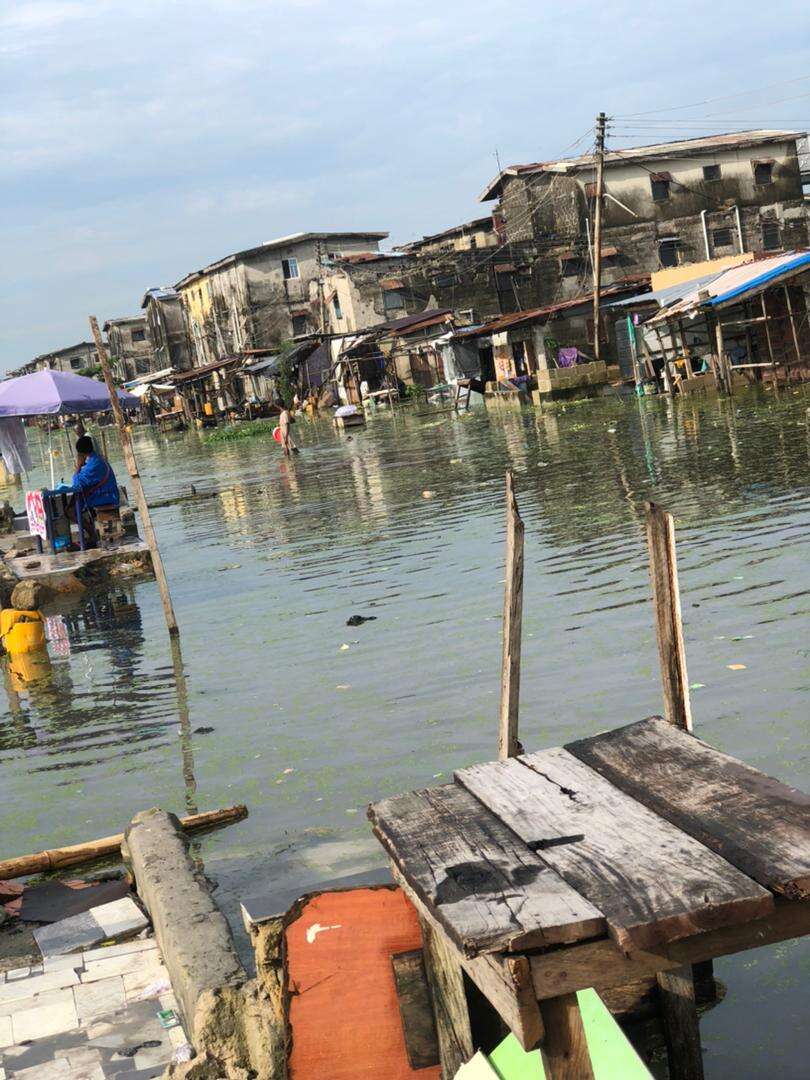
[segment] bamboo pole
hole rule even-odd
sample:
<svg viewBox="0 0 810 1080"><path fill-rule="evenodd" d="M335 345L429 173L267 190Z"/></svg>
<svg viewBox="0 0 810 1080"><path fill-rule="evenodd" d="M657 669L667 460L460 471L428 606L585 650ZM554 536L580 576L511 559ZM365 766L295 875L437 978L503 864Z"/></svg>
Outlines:
<svg viewBox="0 0 810 1080"><path fill-rule="evenodd" d="M144 492L138 470L137 462L112 376L109 360L96 317L90 315L89 322L107 387L121 442L124 457L132 482L133 490L140 514L144 535L151 553L155 575L160 593L169 634L173 636L179 634L179 629L172 604L169 588Z"/></svg>
<svg viewBox="0 0 810 1080"><path fill-rule="evenodd" d="M673 516L654 503L648 501L645 505L646 529L650 563L650 575L663 688L666 720L688 732L693 732L681 613L674 531Z"/></svg>
<svg viewBox="0 0 810 1080"><path fill-rule="evenodd" d="M124 834L120 833L96 840L66 847L46 850L33 854L0 861L0 880L6 880L59 868L74 866L119 853ZM196 814L179 819L184 830L192 832L240 821L249 814L245 805L238 804L231 807Z"/></svg>
<svg viewBox="0 0 810 1080"><path fill-rule="evenodd" d="M802 355L797 332L791 298L787 283L784 287L784 292L786 303L798 365L802 366ZM786 362L786 380L789 385L791 381L791 365Z"/></svg>
<svg viewBox="0 0 810 1080"><path fill-rule="evenodd" d="M503 626L503 644L499 736L499 756L501 760L518 755L521 749L518 736L522 616L524 563L524 524L520 516L514 492L514 483L512 473L506 472L506 501L507 529Z"/></svg>

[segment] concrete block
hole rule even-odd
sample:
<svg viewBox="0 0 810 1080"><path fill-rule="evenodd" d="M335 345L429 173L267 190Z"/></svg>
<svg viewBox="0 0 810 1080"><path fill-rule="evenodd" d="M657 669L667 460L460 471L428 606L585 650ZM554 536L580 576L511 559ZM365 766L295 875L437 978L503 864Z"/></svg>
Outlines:
<svg viewBox="0 0 810 1080"><path fill-rule="evenodd" d="M126 1003L123 977L118 975L113 977L79 985L74 988L74 997L79 1020L83 1024L91 1020L95 1020L124 1008Z"/></svg>
<svg viewBox="0 0 810 1080"><path fill-rule="evenodd" d="M79 977L74 970L70 969L47 973L38 976L20 980L0 986L0 1012L4 1003L30 998L47 991L72 986L79 982Z"/></svg>
<svg viewBox="0 0 810 1080"><path fill-rule="evenodd" d="M190 1036L194 1042L194 1019L198 1001L207 991L218 991L226 987L238 988L245 984L247 976L238 957L227 921L215 905L204 878L188 857L187 843L175 816L156 808L136 814L126 831L123 853L135 876L138 894L149 910L158 942Z"/></svg>
<svg viewBox="0 0 810 1080"><path fill-rule="evenodd" d="M35 996L21 998L0 1004L0 1016L9 1017L21 1012L48 1004L58 1004L72 999L72 987L54 989L45 991Z"/></svg>
<svg viewBox="0 0 810 1080"><path fill-rule="evenodd" d="M0 1048L4 1048L13 1045L14 1041L12 1030L11 1017L0 1017Z"/></svg>
<svg viewBox="0 0 810 1080"><path fill-rule="evenodd" d="M74 953L103 940L107 936L90 912L84 912L52 924L39 927L34 931L34 937L44 958L69 953Z"/></svg>
<svg viewBox="0 0 810 1080"><path fill-rule="evenodd" d="M82 959L85 963L100 959L106 959L117 956L139 952L144 953L158 950L156 938L151 937L146 939L135 938L119 944L85 950L81 955Z"/></svg>
<svg viewBox="0 0 810 1080"><path fill-rule="evenodd" d="M10 970L5 973L5 981L13 981L22 978L26 978L30 973L31 968L26 966Z"/></svg>
<svg viewBox="0 0 810 1080"><path fill-rule="evenodd" d="M12 1017L12 1029L16 1043L23 1043L29 1040L39 1039L77 1029L79 1024L72 992L67 1000L57 1003L56 1002L16 1013Z"/></svg>
<svg viewBox="0 0 810 1080"><path fill-rule="evenodd" d="M148 926L148 920L135 902L130 897L124 897L120 899L91 909L90 913L104 931L107 938L114 938L136 933Z"/></svg>
<svg viewBox="0 0 810 1080"><path fill-rule="evenodd" d="M81 977L81 983L90 983L117 975L122 975L140 970L145 966L153 966L150 960L144 960L144 953L132 953L87 962ZM153 954L148 952L146 956L150 958Z"/></svg>

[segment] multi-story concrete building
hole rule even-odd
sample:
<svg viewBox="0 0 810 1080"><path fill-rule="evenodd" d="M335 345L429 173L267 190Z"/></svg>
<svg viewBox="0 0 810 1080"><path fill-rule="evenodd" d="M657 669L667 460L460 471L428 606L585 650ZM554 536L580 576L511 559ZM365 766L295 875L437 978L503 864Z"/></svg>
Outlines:
<svg viewBox="0 0 810 1080"><path fill-rule="evenodd" d="M742 252L767 252L807 246L808 230L797 144L802 132L756 130L611 151L605 155L602 253L605 284L684 263L693 263ZM588 155L578 158L512 166L502 170L480 196L482 201L500 200L498 209L511 256L503 276L510 278L517 306L561 301L590 289L595 187L595 158Z"/></svg>
<svg viewBox="0 0 810 1080"><path fill-rule="evenodd" d="M179 293L174 288L152 288L145 293L141 306L145 313L147 335L152 353L154 371L161 371L169 369L176 371L186 370L192 366L192 352L184 315L182 301Z"/></svg>
<svg viewBox="0 0 810 1080"><path fill-rule="evenodd" d="M80 343L37 356L34 360L13 372L9 372L10 375L18 375L38 370L51 369L78 373L97 368L99 364L95 344L91 342L80 342Z"/></svg>
<svg viewBox="0 0 810 1080"><path fill-rule="evenodd" d="M153 353L147 333L146 317L141 315L106 320L103 328L107 335L111 366L116 378L124 382L132 380L153 370Z"/></svg>
<svg viewBox="0 0 810 1080"><path fill-rule="evenodd" d="M201 366L249 349L270 347L317 330L326 325L324 281L327 265L345 255L376 251L388 232L309 232L290 235L230 255L184 277L175 287L181 297L196 366Z"/></svg>

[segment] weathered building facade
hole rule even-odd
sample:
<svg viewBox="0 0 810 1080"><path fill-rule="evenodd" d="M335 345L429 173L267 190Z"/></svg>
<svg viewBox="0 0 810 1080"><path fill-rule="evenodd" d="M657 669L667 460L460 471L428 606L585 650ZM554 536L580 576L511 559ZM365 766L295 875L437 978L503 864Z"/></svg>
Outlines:
<svg viewBox="0 0 810 1080"><path fill-rule="evenodd" d="M424 236L419 240L400 245L395 249L405 254L422 256L441 255L459 251L482 250L498 246L502 223L496 213L449 228L438 233Z"/></svg>
<svg viewBox="0 0 810 1080"><path fill-rule="evenodd" d="M807 245L807 221L797 149L800 133L788 131L752 131L607 152L605 157L602 252L602 279L607 285L666 267L711 259L744 251L758 253L802 247ZM517 307L539 302L551 303L580 294L590 286L595 198L595 159L592 155L573 159L514 166L504 169L481 195L482 201L499 199Z"/></svg>
<svg viewBox="0 0 810 1080"><path fill-rule="evenodd" d="M77 373L96 368L98 364L98 359L95 344L91 342L82 342L38 356L32 361L12 374L23 374L32 371L48 369Z"/></svg>
<svg viewBox="0 0 810 1080"><path fill-rule="evenodd" d="M380 241L388 237L386 232L327 232L294 234L233 254L183 278L175 287L182 301L195 367L250 349L271 347L318 330L326 322L324 282L327 265L346 254L377 251Z"/></svg>
<svg viewBox="0 0 810 1080"><path fill-rule="evenodd" d="M143 298L141 306L145 313L147 335L153 355L153 367L156 372L168 369L182 371L192 367L192 352L180 294L172 288L154 288L147 291Z"/></svg>
<svg viewBox="0 0 810 1080"><path fill-rule="evenodd" d="M153 354L148 336L145 316L139 315L106 320L103 328L107 336L111 367L116 377L123 382L132 380L153 370Z"/></svg>

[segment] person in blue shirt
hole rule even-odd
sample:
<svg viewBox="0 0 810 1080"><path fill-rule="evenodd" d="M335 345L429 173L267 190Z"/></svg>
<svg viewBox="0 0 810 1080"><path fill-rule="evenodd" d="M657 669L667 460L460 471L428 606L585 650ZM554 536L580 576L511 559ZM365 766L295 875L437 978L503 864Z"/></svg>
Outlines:
<svg viewBox="0 0 810 1080"><path fill-rule="evenodd" d="M120 495L115 475L107 460L96 452L92 437L83 434L76 442L78 468L68 489L81 497L83 506L94 508L117 508L120 504Z"/></svg>

